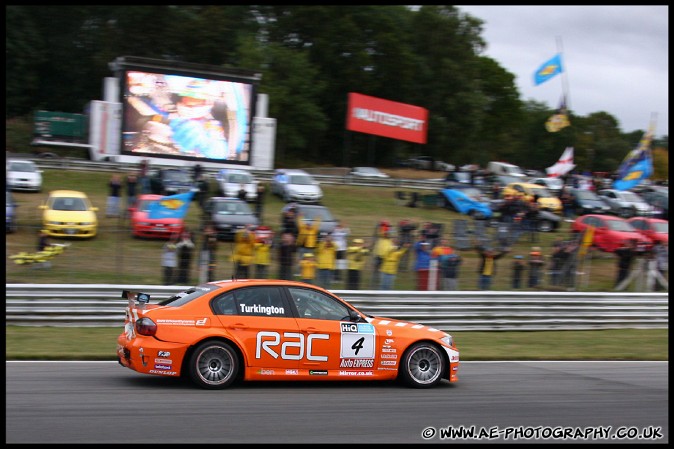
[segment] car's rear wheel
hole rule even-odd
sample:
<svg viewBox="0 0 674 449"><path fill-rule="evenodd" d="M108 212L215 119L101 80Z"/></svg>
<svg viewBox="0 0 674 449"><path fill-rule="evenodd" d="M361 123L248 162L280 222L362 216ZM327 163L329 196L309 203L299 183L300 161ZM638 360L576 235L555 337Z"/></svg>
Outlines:
<svg viewBox="0 0 674 449"><path fill-rule="evenodd" d="M445 360L436 345L425 342L421 342L413 345L405 352L401 361L400 372L402 380L410 387L419 388L428 388L436 385L441 382L443 373L445 370Z"/></svg>
<svg viewBox="0 0 674 449"><path fill-rule="evenodd" d="M192 381L202 388L209 389L223 389L229 386L236 380L241 364L238 356L236 352L229 344L218 341L207 341L196 347L190 359L189 372Z"/></svg>
<svg viewBox="0 0 674 449"><path fill-rule="evenodd" d="M553 223L549 220L540 220L538 223L538 231L541 232L550 232L554 229Z"/></svg>
<svg viewBox="0 0 674 449"><path fill-rule="evenodd" d="M621 208L618 215L622 218L626 219L629 218L630 218L635 215L634 210L635 209L629 208Z"/></svg>

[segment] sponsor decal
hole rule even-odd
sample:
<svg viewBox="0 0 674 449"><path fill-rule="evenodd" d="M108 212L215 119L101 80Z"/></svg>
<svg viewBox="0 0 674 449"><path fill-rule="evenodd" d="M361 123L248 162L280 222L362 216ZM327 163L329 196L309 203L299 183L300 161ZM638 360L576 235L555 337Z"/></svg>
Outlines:
<svg viewBox="0 0 674 449"><path fill-rule="evenodd" d="M372 359L342 359L340 363L340 368L372 368L374 360Z"/></svg>
<svg viewBox="0 0 674 449"><path fill-rule="evenodd" d="M380 365L387 366L396 365L397 363L397 361L391 360L381 360L380 363Z"/></svg>
<svg viewBox="0 0 674 449"><path fill-rule="evenodd" d="M358 332L361 333L374 334L374 326L370 324L358 324Z"/></svg>
<svg viewBox="0 0 674 449"><path fill-rule="evenodd" d="M387 325L391 323L390 322L389 320L380 320L379 324L383 325Z"/></svg>
<svg viewBox="0 0 674 449"><path fill-rule="evenodd" d="M309 361L328 361L328 356L312 354L312 344L314 340L329 340L329 334L311 334L305 337L303 333L285 332L283 335L283 343L281 343L281 333L270 331L262 331L257 333L256 342L256 353L255 358L260 360L263 351L275 359L280 358L284 360L301 360L304 358ZM293 353L288 353L291 348Z"/></svg>
<svg viewBox="0 0 674 449"><path fill-rule="evenodd" d="M407 326L408 323L403 322L399 322L394 325L397 327L403 327Z"/></svg>
<svg viewBox="0 0 674 449"><path fill-rule="evenodd" d="M388 329L386 331L386 335L388 336L392 336L393 334L392 330Z"/></svg>
<svg viewBox="0 0 674 449"><path fill-rule="evenodd" d="M254 314L276 315L285 315L284 307L270 306L263 306L256 304L252 305L240 304L241 313Z"/></svg>
<svg viewBox="0 0 674 449"><path fill-rule="evenodd" d="M300 372L296 369L286 369L285 372L286 375L298 375L299 373Z"/></svg>
<svg viewBox="0 0 674 449"><path fill-rule="evenodd" d="M397 359L397 354L381 354L381 358Z"/></svg>
<svg viewBox="0 0 674 449"><path fill-rule="evenodd" d="M172 360L168 359L159 358L155 358L155 363L164 364L172 364Z"/></svg>
<svg viewBox="0 0 674 449"><path fill-rule="evenodd" d="M275 371L271 369L260 369L258 372L258 374L263 375L274 375L275 373Z"/></svg>
<svg viewBox="0 0 674 449"><path fill-rule="evenodd" d="M174 371L165 371L151 370L148 372L152 374L169 375L175 375L178 373Z"/></svg>
<svg viewBox="0 0 674 449"><path fill-rule="evenodd" d="M354 323L340 323L341 331L343 333L357 333L358 331L358 325Z"/></svg>
<svg viewBox="0 0 674 449"><path fill-rule="evenodd" d="M155 369L160 370L171 370L172 368L172 366L171 365L155 364L154 367Z"/></svg>
<svg viewBox="0 0 674 449"><path fill-rule="evenodd" d="M373 376L373 372L371 371L339 371L339 375L342 376Z"/></svg>
<svg viewBox="0 0 674 449"><path fill-rule="evenodd" d="M455 362L459 361L459 356L457 355L452 355L451 360L451 362Z"/></svg>
<svg viewBox="0 0 674 449"><path fill-rule="evenodd" d="M208 318L205 318L201 319L196 321L196 326L208 326Z"/></svg>
<svg viewBox="0 0 674 449"><path fill-rule="evenodd" d="M177 326L195 326L196 323L195 320L191 320L171 319L158 319L156 324L161 324Z"/></svg>
<svg viewBox="0 0 674 449"><path fill-rule="evenodd" d="M384 348L383 347L382 352L389 353L394 353L398 351L394 348Z"/></svg>
<svg viewBox="0 0 674 449"><path fill-rule="evenodd" d="M168 351L164 351L160 350L157 355L160 357L168 357L172 354Z"/></svg>
<svg viewBox="0 0 674 449"><path fill-rule="evenodd" d="M397 371L397 368L391 368L383 367L379 367L378 370L386 370Z"/></svg>
<svg viewBox="0 0 674 449"><path fill-rule="evenodd" d="M309 370L309 375L327 375L328 373L328 371L326 370Z"/></svg>
<svg viewBox="0 0 674 449"><path fill-rule="evenodd" d="M386 339L385 342L386 345L389 345L395 342L395 340L393 339Z"/></svg>
<svg viewBox="0 0 674 449"><path fill-rule="evenodd" d="M419 329L424 327L425 326L418 324L416 324L411 327L414 329Z"/></svg>

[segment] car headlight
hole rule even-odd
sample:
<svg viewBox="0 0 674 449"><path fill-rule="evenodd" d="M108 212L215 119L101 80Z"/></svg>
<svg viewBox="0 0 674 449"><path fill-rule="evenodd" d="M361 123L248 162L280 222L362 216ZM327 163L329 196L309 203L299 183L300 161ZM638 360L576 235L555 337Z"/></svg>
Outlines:
<svg viewBox="0 0 674 449"><path fill-rule="evenodd" d="M440 340L449 346L454 347L454 344L453 339L451 335L448 334L441 338L442 339Z"/></svg>

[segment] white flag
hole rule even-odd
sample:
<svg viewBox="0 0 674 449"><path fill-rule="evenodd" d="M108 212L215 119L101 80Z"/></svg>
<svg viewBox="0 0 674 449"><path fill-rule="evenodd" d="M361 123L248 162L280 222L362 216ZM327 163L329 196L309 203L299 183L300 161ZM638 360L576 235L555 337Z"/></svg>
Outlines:
<svg viewBox="0 0 674 449"><path fill-rule="evenodd" d="M560 158L553 166L546 168L547 176L553 177L557 177L562 176L574 169L576 165L573 162L573 147L567 147Z"/></svg>

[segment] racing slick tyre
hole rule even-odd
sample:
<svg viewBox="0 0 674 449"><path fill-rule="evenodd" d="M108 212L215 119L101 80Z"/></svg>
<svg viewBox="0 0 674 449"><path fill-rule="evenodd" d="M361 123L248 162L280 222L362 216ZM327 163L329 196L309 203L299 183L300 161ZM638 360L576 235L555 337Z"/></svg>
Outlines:
<svg viewBox="0 0 674 449"><path fill-rule="evenodd" d="M445 359L436 345L426 342L421 342L413 345L405 352L402 358L400 368L401 380L407 385L414 388L430 388L440 383L445 369Z"/></svg>
<svg viewBox="0 0 674 449"><path fill-rule="evenodd" d="M240 367L240 360L236 352L229 344L218 341L208 341L202 343L196 347L190 358L189 367L189 375L193 382L205 389L223 389L231 385L237 378Z"/></svg>

